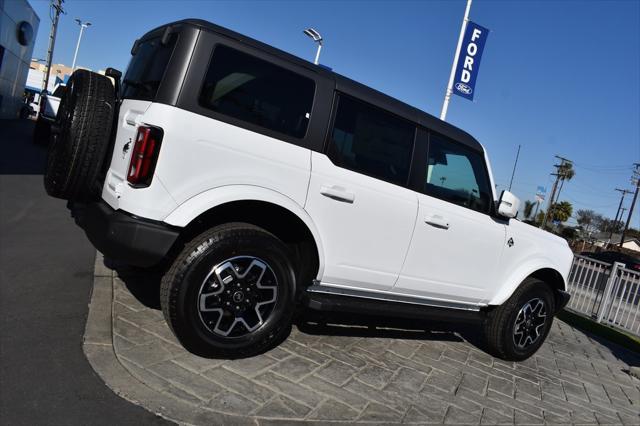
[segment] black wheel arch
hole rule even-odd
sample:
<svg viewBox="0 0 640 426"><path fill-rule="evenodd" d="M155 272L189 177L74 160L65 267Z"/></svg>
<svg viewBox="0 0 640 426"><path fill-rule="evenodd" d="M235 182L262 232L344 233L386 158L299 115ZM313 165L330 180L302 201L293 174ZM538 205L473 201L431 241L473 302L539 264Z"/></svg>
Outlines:
<svg viewBox="0 0 640 426"><path fill-rule="evenodd" d="M566 303L564 293L566 293L567 289L566 283L561 273L552 268L542 268L533 273L528 277L536 278L542 281L549 286L552 290L556 307L556 311L560 310Z"/></svg>
<svg viewBox="0 0 640 426"><path fill-rule="evenodd" d="M166 257L170 261L177 256L187 242L204 231L215 226L227 223L236 222L246 223L259 227L272 234L284 242L295 257L295 262L297 273L298 290L304 288L311 284L318 274L320 258L318 245L309 227L292 211L274 203L258 200L247 199L224 203L211 208L195 218L181 231L180 235Z"/></svg>

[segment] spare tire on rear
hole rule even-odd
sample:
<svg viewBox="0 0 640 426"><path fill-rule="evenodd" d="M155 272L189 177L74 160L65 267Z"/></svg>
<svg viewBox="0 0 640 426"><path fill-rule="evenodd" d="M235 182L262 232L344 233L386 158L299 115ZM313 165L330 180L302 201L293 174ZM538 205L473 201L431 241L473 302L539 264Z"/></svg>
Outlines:
<svg viewBox="0 0 640 426"><path fill-rule="evenodd" d="M70 200L86 201L96 198L100 193L99 177L109 143L115 108L115 92L113 84L107 77L85 70L77 70L72 75L67 85L67 90L62 98L52 130L52 134L48 152L44 181L45 188L48 194L54 197Z"/></svg>

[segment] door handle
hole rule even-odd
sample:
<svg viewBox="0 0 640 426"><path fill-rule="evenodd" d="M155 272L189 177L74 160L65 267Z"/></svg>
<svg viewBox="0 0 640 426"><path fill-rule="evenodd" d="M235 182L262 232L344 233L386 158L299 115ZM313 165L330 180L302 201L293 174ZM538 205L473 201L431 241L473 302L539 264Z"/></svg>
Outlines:
<svg viewBox="0 0 640 426"><path fill-rule="evenodd" d="M355 199L355 193L348 191L344 188L339 186L331 186L323 185L320 189L320 193L325 196L335 200L349 203L353 203Z"/></svg>
<svg viewBox="0 0 640 426"><path fill-rule="evenodd" d="M425 219L425 223L426 223L432 226L443 229L448 229L450 225L449 224L449 223L446 219L439 215L435 215Z"/></svg>

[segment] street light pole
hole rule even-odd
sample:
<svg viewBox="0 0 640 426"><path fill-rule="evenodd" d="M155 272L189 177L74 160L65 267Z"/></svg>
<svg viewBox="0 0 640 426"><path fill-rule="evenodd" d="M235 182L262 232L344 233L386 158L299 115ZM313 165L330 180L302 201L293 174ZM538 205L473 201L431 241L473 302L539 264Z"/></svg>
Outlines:
<svg viewBox="0 0 640 426"><path fill-rule="evenodd" d="M317 65L319 64L319 60L320 54L322 47L322 43L323 39L319 32L312 28L308 28L303 31L303 33L309 37L315 42L318 44L316 54L314 61L314 64Z"/></svg>
<svg viewBox="0 0 640 426"><path fill-rule="evenodd" d="M83 23L81 20L76 18L75 20L78 24L80 27L80 31L75 51L72 64L72 73L75 69L75 66L80 44L84 29L91 25L91 24L92 23L88 22Z"/></svg>
<svg viewBox="0 0 640 426"><path fill-rule="evenodd" d="M467 24L472 2L472 0L467 0L467 3L464 16L462 23L457 46L452 66L449 80L441 112L440 119L444 121L446 118L447 111L451 96L453 92L453 85L455 76L455 72L459 58L460 53Z"/></svg>

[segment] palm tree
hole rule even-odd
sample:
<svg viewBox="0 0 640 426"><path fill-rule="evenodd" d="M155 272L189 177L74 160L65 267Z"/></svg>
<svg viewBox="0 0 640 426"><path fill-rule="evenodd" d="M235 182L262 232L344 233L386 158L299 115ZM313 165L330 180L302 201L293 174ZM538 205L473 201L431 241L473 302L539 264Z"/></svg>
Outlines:
<svg viewBox="0 0 640 426"><path fill-rule="evenodd" d="M552 219L561 222L566 222L571 216L573 212L572 204L566 201L561 201L563 202L555 203L551 208L551 212L550 212Z"/></svg>
<svg viewBox="0 0 640 426"><path fill-rule="evenodd" d="M524 213L524 219L528 219L532 214L535 203L531 201L527 200L526 202L525 200L523 215Z"/></svg>
<svg viewBox="0 0 640 426"><path fill-rule="evenodd" d="M558 190L556 200L558 200L561 191L565 180L570 181L575 175L575 171L571 162L565 162L559 166L558 171L559 176L560 180L560 187Z"/></svg>

